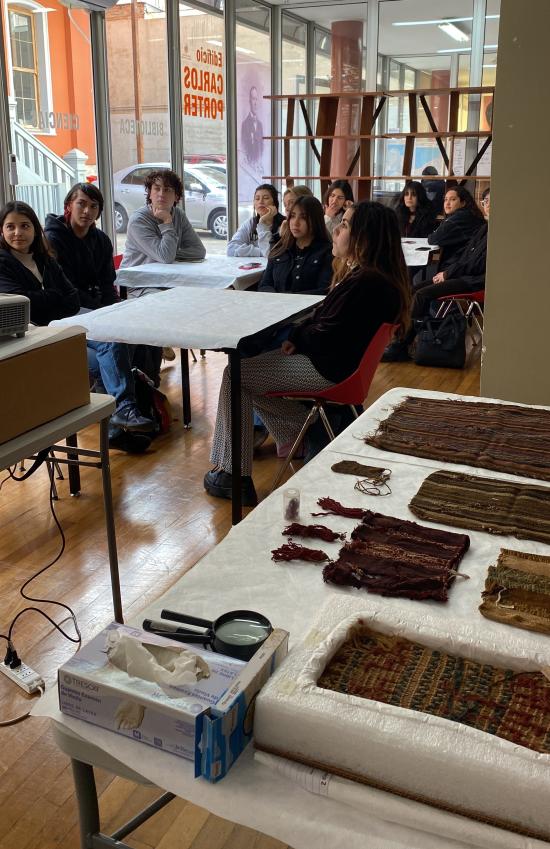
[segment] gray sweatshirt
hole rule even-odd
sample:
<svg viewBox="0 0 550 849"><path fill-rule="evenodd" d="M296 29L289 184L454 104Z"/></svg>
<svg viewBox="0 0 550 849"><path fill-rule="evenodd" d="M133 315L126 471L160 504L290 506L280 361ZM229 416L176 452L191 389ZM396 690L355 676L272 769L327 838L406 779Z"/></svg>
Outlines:
<svg viewBox="0 0 550 849"><path fill-rule="evenodd" d="M143 206L130 216L125 247L121 267L130 267L152 262L169 263L179 260L199 260L204 258L206 253L205 247L189 222L182 208L177 205L173 210L171 223L161 224L153 215L148 206Z"/></svg>
<svg viewBox="0 0 550 849"><path fill-rule="evenodd" d="M241 225L228 244L227 249L227 255L236 257L257 256L262 256L267 257L270 250L270 241L273 235L271 228L258 220L257 229L257 240L252 241L252 236L253 218L251 218Z"/></svg>

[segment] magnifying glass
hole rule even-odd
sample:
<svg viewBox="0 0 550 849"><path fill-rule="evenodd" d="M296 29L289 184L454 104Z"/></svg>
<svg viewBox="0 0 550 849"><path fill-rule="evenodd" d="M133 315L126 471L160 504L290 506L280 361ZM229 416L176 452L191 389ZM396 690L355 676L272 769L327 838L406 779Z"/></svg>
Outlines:
<svg viewBox="0 0 550 849"><path fill-rule="evenodd" d="M239 610L227 612L212 622L207 620L164 609L161 612L161 618L167 620L206 629L202 631L177 628L178 636L186 642L206 645L216 652L247 661L253 656L271 633L273 629L271 624L265 616L256 612L247 610Z"/></svg>

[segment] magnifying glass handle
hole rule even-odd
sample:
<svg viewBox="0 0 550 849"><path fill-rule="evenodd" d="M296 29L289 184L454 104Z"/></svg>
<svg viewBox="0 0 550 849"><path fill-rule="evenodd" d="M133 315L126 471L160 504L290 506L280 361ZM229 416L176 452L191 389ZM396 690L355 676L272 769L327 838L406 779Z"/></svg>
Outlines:
<svg viewBox="0 0 550 849"><path fill-rule="evenodd" d="M160 615L162 619L170 620L200 627L208 628L208 629L212 628L213 622L199 618L193 616L172 611L163 608Z"/></svg>

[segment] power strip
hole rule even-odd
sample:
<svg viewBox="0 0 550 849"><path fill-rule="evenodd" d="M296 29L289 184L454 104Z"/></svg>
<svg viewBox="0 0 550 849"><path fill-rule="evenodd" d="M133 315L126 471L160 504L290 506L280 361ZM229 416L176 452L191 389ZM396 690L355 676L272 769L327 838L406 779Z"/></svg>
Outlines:
<svg viewBox="0 0 550 849"><path fill-rule="evenodd" d="M44 681L40 675L32 669L23 663L18 667L13 669L4 663L0 663L0 671L8 678L14 682L27 693L30 694L37 692L40 688L45 689Z"/></svg>

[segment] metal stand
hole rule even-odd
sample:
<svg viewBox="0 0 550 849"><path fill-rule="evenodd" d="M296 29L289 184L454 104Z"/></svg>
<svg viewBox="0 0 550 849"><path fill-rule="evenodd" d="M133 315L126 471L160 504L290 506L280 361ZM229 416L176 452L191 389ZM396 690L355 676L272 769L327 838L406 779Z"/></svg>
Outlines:
<svg viewBox="0 0 550 849"><path fill-rule="evenodd" d="M189 372L188 349L180 349L181 376L182 390L183 422L185 428L187 429L191 427L191 408L190 389Z"/></svg>
<svg viewBox="0 0 550 849"><path fill-rule="evenodd" d="M165 793L129 821L114 832L111 836L103 834L100 830L100 820L96 784L92 766L77 760L71 759L79 815L80 835L80 849L132 849L125 843L120 841L136 829L176 797L171 793Z"/></svg>

